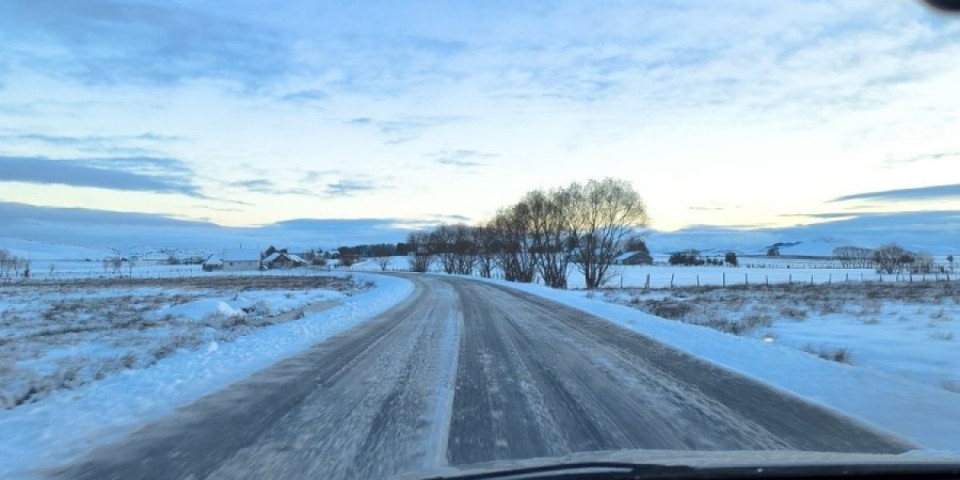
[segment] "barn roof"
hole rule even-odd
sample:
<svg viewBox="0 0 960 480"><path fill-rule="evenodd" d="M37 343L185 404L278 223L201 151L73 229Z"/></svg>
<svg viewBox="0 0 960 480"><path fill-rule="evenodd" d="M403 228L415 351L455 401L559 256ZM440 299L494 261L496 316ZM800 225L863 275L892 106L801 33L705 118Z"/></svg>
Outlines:
<svg viewBox="0 0 960 480"><path fill-rule="evenodd" d="M263 263L268 264L276 260L281 258L285 258L290 261L297 263L309 263L302 258L297 255L279 252L276 252L268 256L263 259Z"/></svg>
<svg viewBox="0 0 960 480"><path fill-rule="evenodd" d="M244 249L225 249L222 256L222 261L253 261L258 262L260 259L260 253L258 250Z"/></svg>

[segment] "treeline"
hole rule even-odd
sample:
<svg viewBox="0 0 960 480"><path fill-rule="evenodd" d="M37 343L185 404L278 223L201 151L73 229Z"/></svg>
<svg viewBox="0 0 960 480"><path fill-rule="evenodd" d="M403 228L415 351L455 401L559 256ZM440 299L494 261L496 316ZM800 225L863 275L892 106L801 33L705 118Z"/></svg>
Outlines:
<svg viewBox="0 0 960 480"><path fill-rule="evenodd" d="M924 252L912 252L894 243L890 243L874 249L851 246L838 247L833 250L832 257L839 262L843 268L875 268L878 273L895 274L905 273L924 274L939 272L944 273L954 270L954 256L950 255L946 257L948 265L937 266L931 254Z"/></svg>
<svg viewBox="0 0 960 480"><path fill-rule="evenodd" d="M471 274L475 272L484 277L489 277L498 269L508 281L532 283L538 274L546 285L556 288L567 288L569 266L572 262L583 276L588 289L598 288L608 282L614 260L629 243L640 244L639 229L647 224L647 212L644 202L630 184L622 180L607 178L583 183L575 182L566 187L549 190L535 190L527 193L517 203L500 209L492 219L475 226L463 224L441 225L430 231L417 231L409 234L406 244L409 254L411 271L426 272L435 261L439 263L444 272L452 274Z"/></svg>
<svg viewBox="0 0 960 480"><path fill-rule="evenodd" d="M0 248L0 278L4 278L11 275L14 277L29 277L30 273L31 259L14 255L8 250Z"/></svg>
<svg viewBox="0 0 960 480"><path fill-rule="evenodd" d="M922 252L912 252L905 249L896 244L887 244L875 249L849 246L839 247L833 250L833 257L840 262L842 266L852 268L876 268L878 273L894 274L905 273L921 274L934 273L935 269L935 263L933 258L930 254ZM947 259L952 264L952 256Z"/></svg>
<svg viewBox="0 0 960 480"><path fill-rule="evenodd" d="M695 249L690 249L679 252L675 252L669 257L668 262L671 266L723 266L725 265L734 267L738 266L738 258L735 252L731 251L726 252L723 259L712 257L702 257L700 251Z"/></svg>

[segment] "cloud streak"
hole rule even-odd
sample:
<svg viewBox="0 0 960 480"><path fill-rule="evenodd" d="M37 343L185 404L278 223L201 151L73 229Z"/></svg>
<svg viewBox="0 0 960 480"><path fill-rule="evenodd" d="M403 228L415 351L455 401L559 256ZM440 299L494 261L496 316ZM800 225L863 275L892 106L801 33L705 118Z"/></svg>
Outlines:
<svg viewBox="0 0 960 480"><path fill-rule="evenodd" d="M951 184L949 185L944 185L902 189L868 192L847 195L836 198L827 203L833 203L857 200L876 201L920 201L927 200L960 199L960 184Z"/></svg>
<svg viewBox="0 0 960 480"><path fill-rule="evenodd" d="M463 168L469 168L487 165L486 160L497 156L494 154L475 150L461 149L459 150L438 152L430 155L434 158L435 162L439 164Z"/></svg>
<svg viewBox="0 0 960 480"><path fill-rule="evenodd" d="M273 181L262 179L254 179L252 180L238 181L230 183L229 186L242 189L251 192L256 193L276 195L288 195L317 196L313 191L303 188L284 188L278 187Z"/></svg>
<svg viewBox="0 0 960 480"><path fill-rule="evenodd" d="M377 185L374 181L367 179L345 179L325 184L324 189L324 193L328 196L334 197L343 196L353 196L358 194L372 192L385 187Z"/></svg>
<svg viewBox="0 0 960 480"><path fill-rule="evenodd" d="M77 187L85 187L124 191L181 194L193 197L206 198L187 175L191 171L179 161L168 159L144 158L88 159L58 160L42 157L30 157L0 156L0 182L19 182L48 185L63 185Z"/></svg>

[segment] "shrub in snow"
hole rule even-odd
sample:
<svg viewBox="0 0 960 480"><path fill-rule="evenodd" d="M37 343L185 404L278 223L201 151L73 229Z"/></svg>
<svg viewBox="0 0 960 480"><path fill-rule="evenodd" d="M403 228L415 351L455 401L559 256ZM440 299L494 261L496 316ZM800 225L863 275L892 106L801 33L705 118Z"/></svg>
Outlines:
<svg viewBox="0 0 960 480"><path fill-rule="evenodd" d="M786 318L797 320L801 320L807 318L807 311L796 307L788 306L784 306L779 311L780 315Z"/></svg>
<svg viewBox="0 0 960 480"><path fill-rule="evenodd" d="M844 347L834 348L828 348L824 347L816 348L811 345L806 345L803 349L804 351L818 356L823 359L846 364L852 364L852 355L850 350Z"/></svg>
<svg viewBox="0 0 960 480"><path fill-rule="evenodd" d="M242 308L242 311L247 314L256 317L266 317L272 315L272 309L269 303L264 300L259 300L251 305Z"/></svg>

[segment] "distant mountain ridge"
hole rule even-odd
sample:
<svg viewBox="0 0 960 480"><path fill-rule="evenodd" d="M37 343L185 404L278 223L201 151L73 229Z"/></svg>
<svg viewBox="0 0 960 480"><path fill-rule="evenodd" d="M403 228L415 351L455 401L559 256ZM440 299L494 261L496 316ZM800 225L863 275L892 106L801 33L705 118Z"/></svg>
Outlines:
<svg viewBox="0 0 960 480"><path fill-rule="evenodd" d="M292 219L255 227L228 227L206 222L177 219L159 215L67 208L55 208L0 202L0 218L6 219L0 234L0 248L15 250L21 254L58 255L72 251L70 255L88 256L96 253L117 251L129 254L160 251L167 249L196 252L213 252L228 248L265 248L270 245L300 250L315 248L331 249L341 245L402 242L409 231L437 223L439 218L421 219L371 218L365 219ZM775 228L742 228L700 225L669 232L651 230L645 239L652 254L666 254L692 248L708 253L722 253L730 250L747 255L763 255L770 246L779 245L782 255L829 256L836 247L849 245L873 248L886 243L897 243L910 250L927 252L936 255L960 254L960 211L932 211L858 214L843 218L828 218L823 222Z"/></svg>

